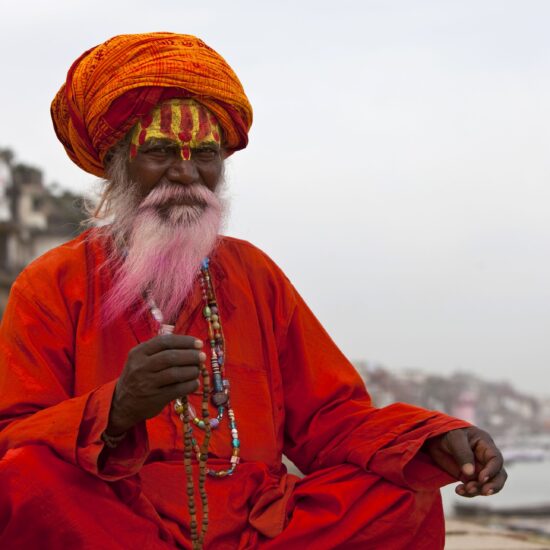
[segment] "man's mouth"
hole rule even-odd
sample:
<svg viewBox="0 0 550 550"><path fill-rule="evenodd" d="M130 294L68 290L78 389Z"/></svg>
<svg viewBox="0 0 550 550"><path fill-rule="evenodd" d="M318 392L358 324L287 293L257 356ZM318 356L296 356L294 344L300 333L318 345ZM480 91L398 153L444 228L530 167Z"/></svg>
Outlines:
<svg viewBox="0 0 550 550"><path fill-rule="evenodd" d="M155 207L158 213L162 216L166 216L174 209L185 207L201 212L205 210L208 204L203 200L199 198L194 197L190 197L182 198L181 197L177 199L172 199L167 201L162 204Z"/></svg>
<svg viewBox="0 0 550 550"><path fill-rule="evenodd" d="M165 201L160 204L146 204L142 205L141 209L152 209L161 212L165 212L175 207L184 207L197 208L203 210L207 208L207 204L202 198L189 196L191 197L183 197L171 198Z"/></svg>

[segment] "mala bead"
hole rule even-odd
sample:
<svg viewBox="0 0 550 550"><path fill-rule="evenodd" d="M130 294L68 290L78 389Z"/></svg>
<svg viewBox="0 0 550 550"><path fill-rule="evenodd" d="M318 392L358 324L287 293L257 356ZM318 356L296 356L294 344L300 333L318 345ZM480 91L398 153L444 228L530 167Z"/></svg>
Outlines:
<svg viewBox="0 0 550 550"><path fill-rule="evenodd" d="M174 325L165 324L161 324L161 326L159 330L159 334L163 335L168 334L173 334L175 328Z"/></svg>
<svg viewBox="0 0 550 550"><path fill-rule="evenodd" d="M222 391L217 391L219 392L214 393L211 398L213 404L218 407L227 404L228 400L228 397L226 393Z"/></svg>
<svg viewBox="0 0 550 550"><path fill-rule="evenodd" d="M213 430L219 426L219 422L217 418L212 418L210 421L210 425Z"/></svg>

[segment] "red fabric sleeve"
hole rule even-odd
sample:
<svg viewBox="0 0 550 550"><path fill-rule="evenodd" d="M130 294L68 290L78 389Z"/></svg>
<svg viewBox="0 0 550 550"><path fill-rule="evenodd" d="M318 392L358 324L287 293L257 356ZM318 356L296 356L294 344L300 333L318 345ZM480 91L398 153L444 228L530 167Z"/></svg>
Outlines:
<svg viewBox="0 0 550 550"><path fill-rule="evenodd" d="M435 465L428 456L420 452L426 439L469 424L437 412L399 403L380 409L374 407L359 375L337 347L296 291L292 291L295 305L280 352L280 362L285 392L285 454L305 473L343 463L351 463L373 472L399 485L425 491L454 481Z"/></svg>
<svg viewBox="0 0 550 550"><path fill-rule="evenodd" d="M115 450L105 449L100 435L107 425L115 381L108 382L87 393L73 396L74 374L73 366L74 326L70 315L65 313L63 305L56 303L54 296L37 298L23 276L13 286L0 331L0 458L8 449L33 444L49 446L62 458L103 479L114 480L133 475L141 468L148 451L145 423L133 429ZM98 458L103 451L102 469L98 468Z"/></svg>

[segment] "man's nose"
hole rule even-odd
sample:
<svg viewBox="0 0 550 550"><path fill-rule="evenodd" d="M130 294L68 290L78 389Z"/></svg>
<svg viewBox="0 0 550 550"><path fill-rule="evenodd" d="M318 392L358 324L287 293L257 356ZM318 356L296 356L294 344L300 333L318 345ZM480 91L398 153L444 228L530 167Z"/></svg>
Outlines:
<svg viewBox="0 0 550 550"><path fill-rule="evenodd" d="M191 185L199 182L199 174L196 166L192 159L186 160L177 157L172 163L168 169L166 174L169 181L186 185Z"/></svg>

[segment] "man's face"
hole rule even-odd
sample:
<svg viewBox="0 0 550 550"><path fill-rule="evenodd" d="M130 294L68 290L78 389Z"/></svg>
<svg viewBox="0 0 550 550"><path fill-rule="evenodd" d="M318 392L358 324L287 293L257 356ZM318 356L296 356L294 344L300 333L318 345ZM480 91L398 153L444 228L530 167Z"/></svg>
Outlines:
<svg viewBox="0 0 550 550"><path fill-rule="evenodd" d="M221 130L214 116L200 104L191 100L170 100L156 107L149 116L144 118L132 131L130 157L128 161L128 174L138 187L141 197L147 196L152 189L159 185L203 185L214 192L222 174L224 154L221 145Z"/></svg>
<svg viewBox="0 0 550 550"><path fill-rule="evenodd" d="M120 315L146 291L150 294L168 322L175 321L182 304L193 287L200 264L216 246L225 211L218 187L222 179L223 153L221 146L221 130L216 120L205 108L190 100L173 100L158 106L132 130L129 158L117 156L114 166L120 173L111 180L118 194L111 197L111 211L114 217L110 232L118 246L117 253L124 251L124 260L118 269L115 283L106 301L105 309L106 319L113 319ZM129 155L124 149L119 149L117 154Z"/></svg>

